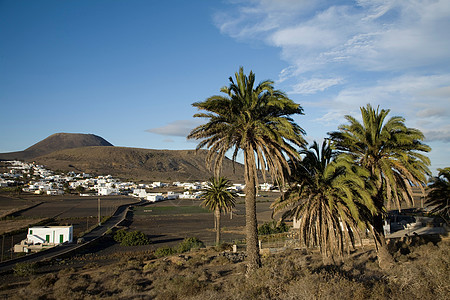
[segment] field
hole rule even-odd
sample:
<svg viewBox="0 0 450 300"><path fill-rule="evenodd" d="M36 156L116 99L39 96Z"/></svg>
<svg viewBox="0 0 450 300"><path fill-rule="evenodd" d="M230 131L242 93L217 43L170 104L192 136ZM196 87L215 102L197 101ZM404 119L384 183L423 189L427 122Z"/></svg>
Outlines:
<svg viewBox="0 0 450 300"><path fill-rule="evenodd" d="M4 235L2 238L7 248L4 254L6 259L18 255L14 254L6 253L13 244L17 243L26 238L26 228L44 220L48 220L47 225L74 225L74 236L76 236L98 223L98 197L80 197L75 195L47 196L27 194L22 194L18 196L13 196L5 193L0 196L0 204L3 210L11 212L17 211L16 213L0 220L0 234ZM100 197L100 207L101 217L110 216L118 206L136 201L136 199L122 196L112 196L110 197ZM22 211L17 210L26 209ZM32 207L29 209L25 208Z"/></svg>
<svg viewBox="0 0 450 300"><path fill-rule="evenodd" d="M75 238L98 222L98 199L100 199L101 217L110 216L119 205L135 202L135 198L119 196L103 197L80 197L75 195L49 196L23 194L17 197L5 194L0 197L0 202L7 211L34 206L7 219L0 220L0 233L6 233L5 242L8 247L26 238L26 231L17 231L26 228L43 220L53 219L51 225L73 225ZM152 242L150 246L123 247L114 243L106 244L98 250L102 254L109 255L115 252L153 250L162 246L172 246L187 237L197 237L207 245L213 245L215 241L214 222L213 213L201 207L201 200L168 200L155 203L150 203L145 206L135 208L128 224L129 230L137 230L146 234ZM223 215L221 220L222 238L224 242L238 242L244 238L245 212L243 198L237 198L237 204L232 215ZM257 205L258 218L260 223L270 220L271 215L270 204L279 194L273 193L264 193L259 198ZM11 258L9 252L4 258Z"/></svg>

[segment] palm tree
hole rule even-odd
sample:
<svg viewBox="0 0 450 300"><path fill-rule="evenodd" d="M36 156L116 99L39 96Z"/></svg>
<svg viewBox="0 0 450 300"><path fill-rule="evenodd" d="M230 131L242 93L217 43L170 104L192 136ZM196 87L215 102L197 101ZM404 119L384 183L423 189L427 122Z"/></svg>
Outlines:
<svg viewBox="0 0 450 300"><path fill-rule="evenodd" d="M261 265L258 245L256 207L257 170L261 169L265 181L267 171L274 180L284 181L284 169L288 168L287 158L297 158L298 154L293 145L304 145L303 129L296 124L290 116L296 114L304 114L301 106L295 103L282 92L274 89L272 80L263 81L255 87L255 76L253 72L246 76L242 67L235 74L235 81L230 77L230 85L219 90L226 96L217 95L208 98L204 101L193 103L193 106L207 113L196 113L194 117L207 118L208 122L193 129L188 136L189 139L200 139L197 149L205 147L209 149L206 162L209 167L214 169L217 178L220 173L223 160L228 149L233 151L232 160L235 161L240 149L244 154L245 175L246 234L248 267L246 271L250 272Z"/></svg>
<svg viewBox="0 0 450 300"><path fill-rule="evenodd" d="M426 182L426 176L429 172L428 167L430 161L422 152L430 152L430 147L422 143L424 136L418 129L409 128L404 125L404 118L397 116L386 119L390 110L373 109L369 103L366 107L361 107L362 123L350 116L345 117L350 124L339 126L339 131L328 133L337 149L352 156L355 163L365 168L369 171L375 187L375 192L373 196L373 200L377 208L377 212L374 216L372 221L374 237L378 252L379 267L386 268L392 266L393 260L387 250L383 229L383 215L394 203L400 210L402 201L408 204L413 203L412 186L418 186L424 194L424 186Z"/></svg>
<svg viewBox="0 0 450 300"><path fill-rule="evenodd" d="M432 183L428 186L430 190L427 196L427 205L433 207L431 211L432 213L436 213L443 217L443 218L448 224L450 217L450 209L449 205L450 195L450 167L447 167L443 169L438 169L439 173L437 177L432 177L430 181Z"/></svg>
<svg viewBox="0 0 450 300"><path fill-rule="evenodd" d="M284 211L282 218L293 217L300 221L299 227L300 237L307 247L319 247L325 264L333 260L337 257L341 258L345 251L350 252L350 246L354 247L356 239L360 239L360 229L365 229L368 225L369 216L376 211L371 198L370 189L365 178L369 175L367 171L353 164L347 155L335 156L328 142L324 141L320 149L316 142L308 149L304 149L299 153L304 156L303 160L291 164L292 172L290 187L281 198L272 204L275 213Z"/></svg>
<svg viewBox="0 0 450 300"><path fill-rule="evenodd" d="M215 219L216 241L216 245L220 245L220 218L222 212L229 212L235 205L235 194L228 190L231 186L231 182L227 179L223 177L214 177L210 178L207 186L202 193L201 200L203 200L202 205L212 211L214 211Z"/></svg>

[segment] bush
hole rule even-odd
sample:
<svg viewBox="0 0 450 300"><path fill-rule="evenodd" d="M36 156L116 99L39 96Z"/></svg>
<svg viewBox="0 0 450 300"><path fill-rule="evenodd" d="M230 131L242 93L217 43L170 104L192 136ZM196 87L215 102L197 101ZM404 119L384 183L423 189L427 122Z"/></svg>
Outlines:
<svg viewBox="0 0 450 300"><path fill-rule="evenodd" d="M179 253L182 253L190 251L192 249L200 248L204 248L205 246L203 242L197 238L195 237L189 237L191 238L186 238L178 245L177 249Z"/></svg>
<svg viewBox="0 0 450 300"><path fill-rule="evenodd" d="M156 250L154 254L157 258L168 256L172 255L176 253L176 250L170 247L166 246L167 247L161 247L157 249Z"/></svg>
<svg viewBox="0 0 450 300"><path fill-rule="evenodd" d="M289 227L286 223L282 222L279 224L278 225L276 221L273 221L265 223L258 228L258 234L261 235L267 235L272 234L281 233L289 231Z"/></svg>
<svg viewBox="0 0 450 300"><path fill-rule="evenodd" d="M150 242L146 235L144 233L137 231L131 231L133 232L128 232L122 240L120 245L127 246L147 245L150 243Z"/></svg>
<svg viewBox="0 0 450 300"><path fill-rule="evenodd" d="M114 240L124 246L148 245L150 242L146 235L143 233L138 231L134 231L128 232L123 229L119 230L118 230L114 236Z"/></svg>
<svg viewBox="0 0 450 300"><path fill-rule="evenodd" d="M35 274L37 267L36 263L16 263L13 269L15 275L23 277L28 276Z"/></svg>
<svg viewBox="0 0 450 300"><path fill-rule="evenodd" d="M124 238L125 237L127 233L124 229L122 229L118 230L115 234L114 237L113 237L116 242L121 243Z"/></svg>

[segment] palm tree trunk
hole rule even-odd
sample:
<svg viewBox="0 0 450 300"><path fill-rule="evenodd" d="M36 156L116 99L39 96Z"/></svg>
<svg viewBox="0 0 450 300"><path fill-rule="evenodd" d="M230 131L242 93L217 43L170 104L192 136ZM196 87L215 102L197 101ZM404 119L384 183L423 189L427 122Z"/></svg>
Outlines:
<svg viewBox="0 0 450 300"><path fill-rule="evenodd" d="M246 218L246 233L247 255L248 264L247 265L247 274L251 273L256 269L261 267L261 262L258 243L257 225L256 206L256 169L254 153L252 147L248 146L244 151L245 159L245 189L246 197L245 195Z"/></svg>
<svg viewBox="0 0 450 300"><path fill-rule="evenodd" d="M383 222L384 223L382 211L384 206L384 199L382 191L381 184L376 188L378 188L378 192L376 197L374 198L374 202L377 207L378 213L373 216L373 223L372 221L373 229L373 235L376 248L379 267L384 270L389 269L393 266L395 261L389 252L384 234Z"/></svg>
<svg viewBox="0 0 450 300"><path fill-rule="evenodd" d="M216 246L219 246L220 244L220 220L221 216L219 208L216 208L215 210L216 228Z"/></svg>
<svg viewBox="0 0 450 300"><path fill-rule="evenodd" d="M379 213L373 217L373 234L376 248L377 252L377 256L379 267L384 270L389 269L394 266L394 260L392 256L389 252L384 234L383 225L383 216Z"/></svg>

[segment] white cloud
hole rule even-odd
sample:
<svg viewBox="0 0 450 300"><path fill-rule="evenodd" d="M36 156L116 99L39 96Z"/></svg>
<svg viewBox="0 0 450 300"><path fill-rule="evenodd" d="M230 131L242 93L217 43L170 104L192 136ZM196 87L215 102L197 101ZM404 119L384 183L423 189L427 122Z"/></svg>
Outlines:
<svg viewBox="0 0 450 300"><path fill-rule="evenodd" d="M414 1L380 0L333 1L325 0L289 2L285 1L253 0L254 1L234 1L231 14L226 11L221 14L228 23L225 29L220 26L220 20L216 19L221 32L247 43L257 41L280 49L280 59L289 64L279 71L277 85L295 95L302 95L295 101L301 103L309 120L307 132L316 136L337 128L339 124L345 123L344 115L351 115L358 118L360 114L359 107L364 106L368 103L386 109L391 109L390 116L399 115L405 117L407 126L422 129L430 146L439 143L438 150L445 147L441 144L450 142L450 74L450 40L447 35L450 24L450 0L418 0ZM449 165L434 151L430 155L439 159L438 165Z"/></svg>
<svg viewBox="0 0 450 300"><path fill-rule="evenodd" d="M391 110L389 116L399 115L406 118L406 126L417 128L423 131L428 141L440 140L441 141L450 142L449 136L450 130L450 105L448 97L442 97L450 83L450 75L418 76L405 75L385 80L381 80L374 85L366 86L361 86L342 89L337 95L330 100L317 105L322 112L322 116L314 120L322 125L339 124L343 122L345 115L351 115L358 118L360 114L359 108L369 103L374 107L379 106L382 108Z"/></svg>
<svg viewBox="0 0 450 300"><path fill-rule="evenodd" d="M148 132L166 136L173 136L186 137L190 132L193 129L201 124L201 120L178 120L161 127L148 129L146 131Z"/></svg>
<svg viewBox="0 0 450 300"><path fill-rule="evenodd" d="M450 2L445 0L431 1L363 0L338 4L334 1L300 1L294 6L292 1L262 1L252 1L250 5L238 2L238 8L231 13L222 13L220 18L216 18L216 22L223 33L244 40L256 39L281 48L281 57L302 73L310 71L322 71L334 63L339 63L341 68L347 65L355 69L372 70L389 70L402 71L410 68L425 67L436 64L446 70L440 63L445 60L447 67L450 63L450 42L447 31L450 26Z"/></svg>
<svg viewBox="0 0 450 300"><path fill-rule="evenodd" d="M326 79L314 78L309 80L303 81L293 86L293 90L289 93L292 94L313 94L319 91L323 91L330 87L340 84L343 82L343 78L332 78Z"/></svg>
<svg viewBox="0 0 450 300"><path fill-rule="evenodd" d="M426 142L440 141L448 143L450 143L450 126L445 126L440 130L427 130L423 132L426 138Z"/></svg>

